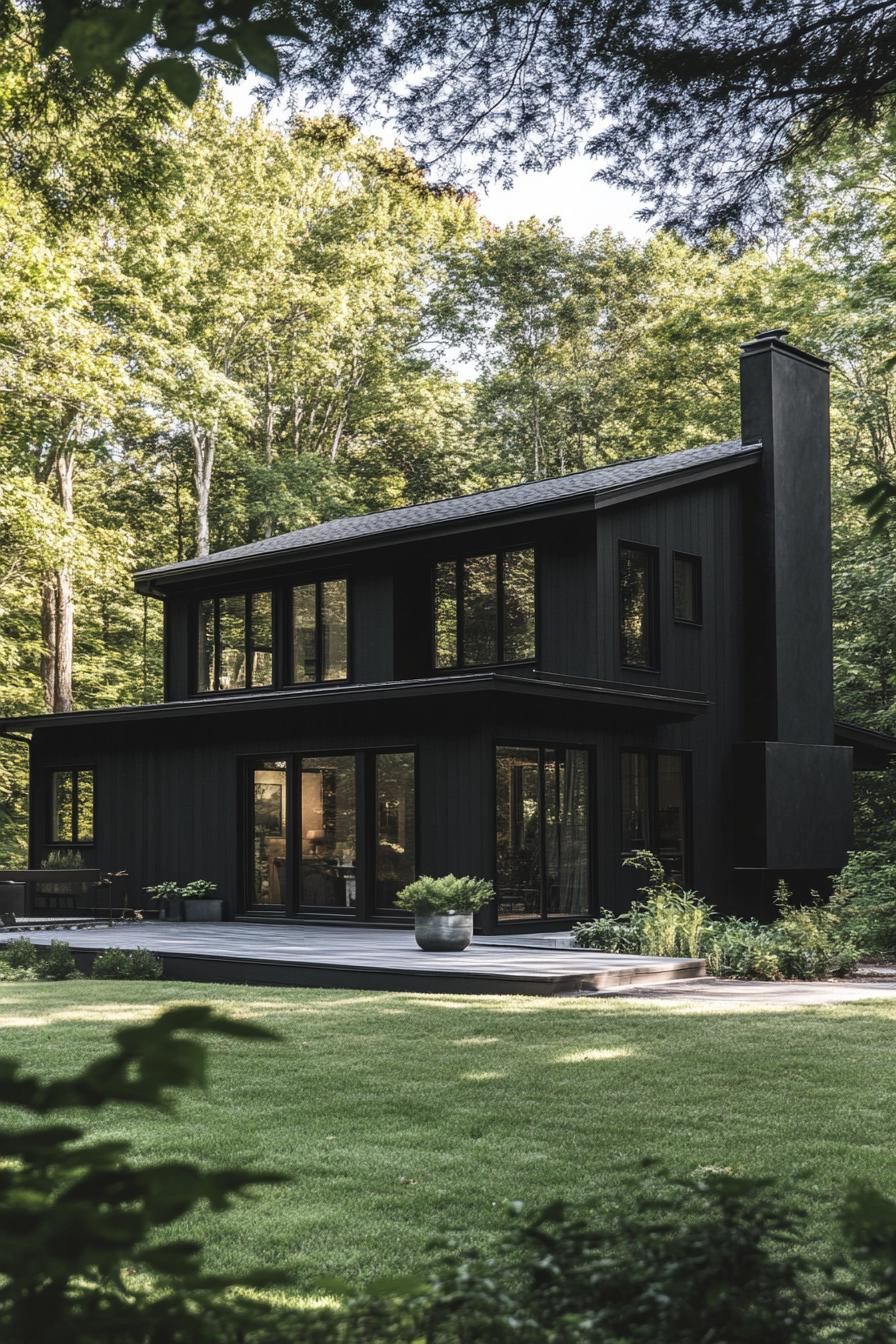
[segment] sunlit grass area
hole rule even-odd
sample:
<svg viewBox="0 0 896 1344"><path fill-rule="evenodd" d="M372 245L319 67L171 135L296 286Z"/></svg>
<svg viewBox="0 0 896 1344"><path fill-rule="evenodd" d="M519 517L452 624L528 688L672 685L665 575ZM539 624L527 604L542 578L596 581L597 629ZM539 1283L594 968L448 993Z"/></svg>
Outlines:
<svg viewBox="0 0 896 1344"><path fill-rule="evenodd" d="M830 1204L851 1176L865 1177L896 1194L896 1004L876 1002L795 1010L692 1011L618 999L486 998L86 981L0 985L2 1051L45 1073L64 1073L101 1052L114 1027L177 1001L200 1001L265 1022L283 1035L281 1043L212 1042L209 1090L182 1096L174 1119L132 1109L110 1111L94 1122L104 1133L130 1137L141 1160L181 1157L209 1165L241 1164L282 1170L294 1179L223 1216L200 1213L181 1229L207 1241L212 1269L295 1263L307 1290L324 1274L361 1280L422 1265L429 1240L445 1233L461 1234L468 1245L484 1244L501 1224L504 1201L521 1199L534 1206L559 1198L624 1205L642 1155L657 1158L676 1174L715 1164L765 1174L807 1172L811 1202L830 1227Z"/></svg>

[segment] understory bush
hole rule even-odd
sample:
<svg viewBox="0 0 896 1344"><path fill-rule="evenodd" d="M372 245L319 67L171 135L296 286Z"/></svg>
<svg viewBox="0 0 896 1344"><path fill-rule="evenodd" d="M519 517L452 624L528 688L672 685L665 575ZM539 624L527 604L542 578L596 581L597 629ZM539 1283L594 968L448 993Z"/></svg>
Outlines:
<svg viewBox="0 0 896 1344"><path fill-rule="evenodd" d="M777 918L769 925L753 919L718 916L713 907L696 894L667 879L659 859L649 851L639 851L624 860L624 865L646 873L646 882L639 890L643 899L633 902L630 910L618 915L603 909L597 919L574 928L576 945L597 950L644 955L704 958L712 975L750 979L822 979L852 972L862 952L844 901L836 892L831 901L794 905L785 884L780 883L776 895Z"/></svg>
<svg viewBox="0 0 896 1344"><path fill-rule="evenodd" d="M0 953L0 980L60 980L75 978L79 975L70 946L62 941L54 940L47 949L37 947L27 938L18 938L4 947Z"/></svg>
<svg viewBox="0 0 896 1344"><path fill-rule="evenodd" d="M892 856L874 851L858 851L851 854L845 867L835 879L834 888L835 894L842 906L844 918L854 937L869 952L885 955L896 954L896 861Z"/></svg>
<svg viewBox="0 0 896 1344"><path fill-rule="evenodd" d="M161 978L163 974L163 964L161 958L148 949L140 948L131 949L109 948L97 955L93 963L91 974L93 978L112 980L153 980Z"/></svg>

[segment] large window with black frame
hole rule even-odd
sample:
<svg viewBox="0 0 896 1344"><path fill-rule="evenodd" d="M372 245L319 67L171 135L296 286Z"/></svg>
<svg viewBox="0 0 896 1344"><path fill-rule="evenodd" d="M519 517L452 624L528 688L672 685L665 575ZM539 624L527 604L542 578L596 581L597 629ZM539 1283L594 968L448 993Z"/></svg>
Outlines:
<svg viewBox="0 0 896 1344"><path fill-rule="evenodd" d="M668 878L684 884L689 880L689 821L690 801L689 758L686 752L623 751L621 755L621 791L622 851L624 856L638 850L650 850L661 860Z"/></svg>
<svg viewBox="0 0 896 1344"><path fill-rule="evenodd" d="M347 583L344 577L296 585L292 590L291 682L297 684L348 680L348 598Z"/></svg>
<svg viewBox="0 0 896 1344"><path fill-rule="evenodd" d="M498 916L501 921L578 917L589 912L590 864L590 762L588 750L574 747L497 745L496 750L496 863Z"/></svg>
<svg viewBox="0 0 896 1344"><path fill-rule="evenodd" d="M532 549L523 548L440 561L434 566L433 585L434 668L439 669L482 666L533 661L536 655L536 556Z"/></svg>
<svg viewBox="0 0 896 1344"><path fill-rule="evenodd" d="M255 687L271 687L273 680L273 642L272 595L270 591L257 592L202 598L198 605L198 641L197 690L201 692L242 690Z"/></svg>
<svg viewBox="0 0 896 1344"><path fill-rule="evenodd" d="M655 670L659 664L656 601L658 558L655 548L621 542L619 549L619 626L621 663L628 667L650 670Z"/></svg>

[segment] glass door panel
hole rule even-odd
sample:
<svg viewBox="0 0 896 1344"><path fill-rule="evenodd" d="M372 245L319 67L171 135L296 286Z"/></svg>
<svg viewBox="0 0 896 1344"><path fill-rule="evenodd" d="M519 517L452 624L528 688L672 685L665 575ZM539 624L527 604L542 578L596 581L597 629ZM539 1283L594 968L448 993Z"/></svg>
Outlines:
<svg viewBox="0 0 896 1344"><path fill-rule="evenodd" d="M258 906L283 907L286 903L287 818L287 769L285 760L263 761L253 769L251 798L253 847L252 852L252 903Z"/></svg>
<svg viewBox="0 0 896 1344"><path fill-rule="evenodd" d="M395 894L416 877L415 808L415 760L413 752L378 752L374 758L374 904L377 912L393 910Z"/></svg>
<svg viewBox="0 0 896 1344"><path fill-rule="evenodd" d="M303 757L300 774L300 858L299 905L302 910L326 909L353 914L357 907L357 808L355 756L332 756Z"/></svg>
<svg viewBox="0 0 896 1344"><path fill-rule="evenodd" d="M541 915L542 855L539 749L498 746L496 756L496 821L498 914L501 919L530 919Z"/></svg>

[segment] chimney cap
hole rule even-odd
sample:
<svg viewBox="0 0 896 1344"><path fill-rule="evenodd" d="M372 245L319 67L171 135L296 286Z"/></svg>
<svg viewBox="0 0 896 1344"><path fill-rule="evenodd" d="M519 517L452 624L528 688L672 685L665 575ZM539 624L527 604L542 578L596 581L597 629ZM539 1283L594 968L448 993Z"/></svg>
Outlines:
<svg viewBox="0 0 896 1344"><path fill-rule="evenodd" d="M789 332L789 327L780 327L757 332L754 338L755 340L772 339L780 339L786 336Z"/></svg>

